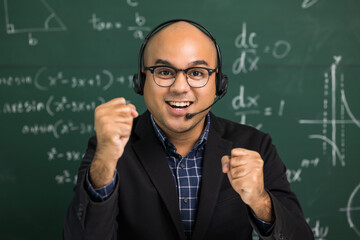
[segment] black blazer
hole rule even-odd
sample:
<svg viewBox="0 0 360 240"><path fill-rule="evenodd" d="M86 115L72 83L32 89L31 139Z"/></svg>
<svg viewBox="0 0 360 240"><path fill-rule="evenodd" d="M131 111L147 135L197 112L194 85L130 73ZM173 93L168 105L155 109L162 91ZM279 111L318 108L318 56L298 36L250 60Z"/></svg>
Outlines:
<svg viewBox="0 0 360 240"><path fill-rule="evenodd" d="M285 174L286 169L271 142L270 136L250 127L219 118L211 113L211 124L207 143L205 149L203 164L203 174L199 196L199 201L195 226L191 240L230 239L252 239L253 228L259 234L262 239L297 239L302 240L313 239L312 232L304 219L300 205L295 195L291 190ZM149 111L134 120L132 134L126 146L123 156L119 159L117 167L118 179L115 190L105 202L95 202L90 199L84 187L85 174L93 158L96 147L96 137L90 138L87 150L78 172L78 181L74 191L74 196L67 213L63 230L63 239L143 239L160 240L185 239L174 181L162 146L155 133L151 123ZM253 221L249 207L243 202L238 194L231 187L227 175L222 173L221 159L223 155L230 155L231 149L240 147L259 152L264 162L264 184L271 197L276 220L271 236L262 236Z"/></svg>

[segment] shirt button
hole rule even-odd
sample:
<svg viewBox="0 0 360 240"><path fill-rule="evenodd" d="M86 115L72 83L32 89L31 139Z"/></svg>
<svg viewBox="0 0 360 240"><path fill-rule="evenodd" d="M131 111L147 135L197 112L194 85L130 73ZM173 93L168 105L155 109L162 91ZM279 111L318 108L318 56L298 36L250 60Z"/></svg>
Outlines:
<svg viewBox="0 0 360 240"><path fill-rule="evenodd" d="M189 202L188 201L188 198L184 198L183 201L185 203Z"/></svg>
<svg viewBox="0 0 360 240"><path fill-rule="evenodd" d="M182 162L180 166L183 170L185 168L185 164L183 163Z"/></svg>

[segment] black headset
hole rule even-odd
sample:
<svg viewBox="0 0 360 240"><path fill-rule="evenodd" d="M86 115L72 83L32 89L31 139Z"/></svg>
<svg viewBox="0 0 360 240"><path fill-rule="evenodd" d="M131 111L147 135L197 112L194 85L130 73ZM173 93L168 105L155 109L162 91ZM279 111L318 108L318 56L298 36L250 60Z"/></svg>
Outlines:
<svg viewBox="0 0 360 240"><path fill-rule="evenodd" d="M228 85L228 79L226 75L222 73L222 61L220 49L212 33L203 26L202 25L191 20L183 19L174 19L162 23L156 27L150 32L149 32L144 41L140 49L138 60L138 72L133 77L133 85L134 91L138 94L143 95L144 86L145 82L146 76L142 71L143 53L149 39L153 36L160 30L166 26L176 22L182 21L187 22L195 26L202 31L207 34L214 43L216 48L217 54L218 66L218 70L216 74L216 95L223 97L227 91Z"/></svg>

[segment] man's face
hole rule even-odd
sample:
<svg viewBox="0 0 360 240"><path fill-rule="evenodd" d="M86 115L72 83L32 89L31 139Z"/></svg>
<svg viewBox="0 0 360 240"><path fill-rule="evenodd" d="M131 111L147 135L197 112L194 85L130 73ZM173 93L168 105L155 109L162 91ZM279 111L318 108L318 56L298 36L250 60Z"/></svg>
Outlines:
<svg viewBox="0 0 360 240"><path fill-rule="evenodd" d="M180 133L188 131L197 127L202 129L204 121L207 111L199 114L190 119L185 118L187 113L196 113L206 108L212 104L216 95L215 72L211 75L207 84L201 88L191 88L187 82L185 73L181 71L177 73L176 79L172 86L168 87L161 87L156 84L153 79L153 74L149 71L145 71L146 79L144 89L144 97L145 103L148 109L153 115L155 122L167 133ZM190 24L182 22L171 24L152 37L147 46L144 55L144 66L168 65L180 69L185 69L191 67L205 67L215 69L217 62L217 55L215 47L211 39L198 29Z"/></svg>

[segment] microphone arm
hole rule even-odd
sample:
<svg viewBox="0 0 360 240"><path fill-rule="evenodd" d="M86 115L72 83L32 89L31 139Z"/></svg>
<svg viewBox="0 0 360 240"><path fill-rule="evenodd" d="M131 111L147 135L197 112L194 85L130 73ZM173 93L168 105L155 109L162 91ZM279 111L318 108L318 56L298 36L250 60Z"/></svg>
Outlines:
<svg viewBox="0 0 360 240"><path fill-rule="evenodd" d="M184 116L188 119L190 119L194 117L194 116L207 110L210 108L217 102L225 95L226 91L224 91L211 105L204 109L198 112L194 113L188 113Z"/></svg>

